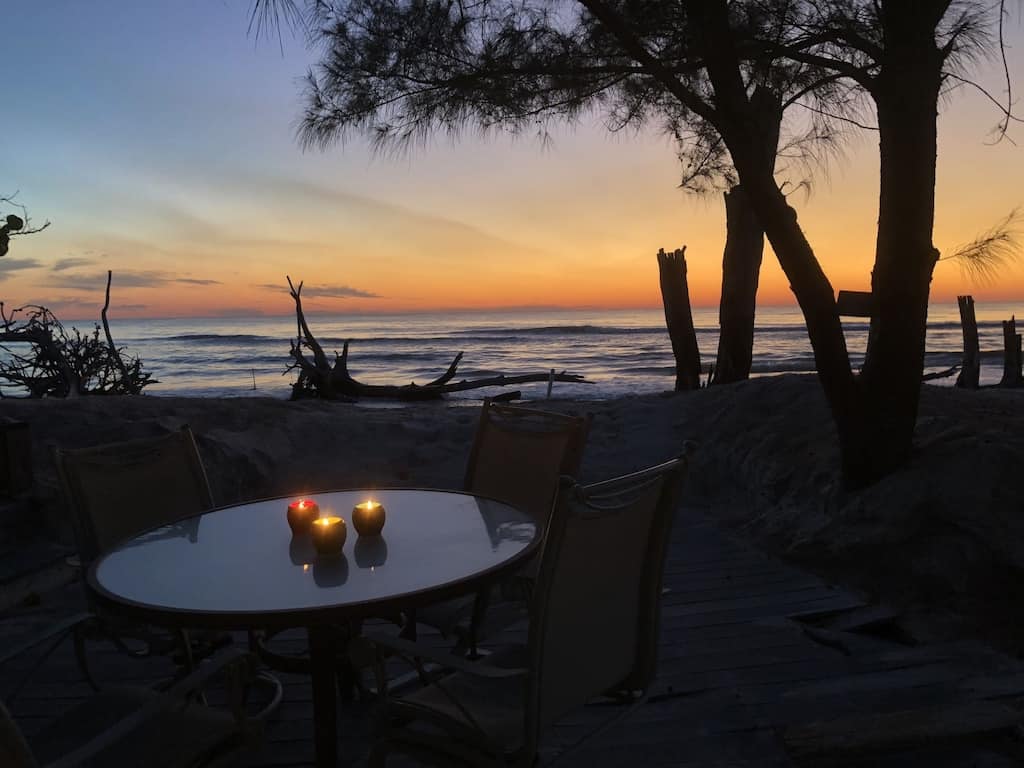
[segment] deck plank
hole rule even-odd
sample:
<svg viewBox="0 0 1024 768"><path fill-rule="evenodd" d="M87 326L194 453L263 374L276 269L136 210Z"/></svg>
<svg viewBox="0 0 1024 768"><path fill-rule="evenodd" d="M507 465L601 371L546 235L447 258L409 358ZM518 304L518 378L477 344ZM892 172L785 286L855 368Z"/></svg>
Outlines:
<svg viewBox="0 0 1024 768"><path fill-rule="evenodd" d="M647 700L631 708L596 704L577 711L554 727L542 745L542 765L554 762L561 768L616 768L620 766L822 766L861 765L866 749L873 765L1012 765L1014 744L1003 735L1024 703L1024 665L967 642L912 648L878 637L842 631L891 613L871 606L860 596L770 557L716 527L704 508L683 509L671 539L664 581L659 669ZM311 684L303 675L281 675L285 701L268 724L264 746L243 764L252 768L278 768L309 765L313 756ZM32 675L30 684L9 705L18 722L30 736L59 714L90 695L67 642ZM47 591L36 605L18 605L0 613L0 648L85 606L81 584L66 584ZM174 670L166 659L129 659L105 642L90 643L92 666L100 680L153 686ZM368 749L371 708L358 702L340 706L340 748L346 765L360 765ZM943 714L943 723L963 714L961 725L948 729L948 744L940 751L927 744L908 744L893 735L902 725L913 725L918 742L935 736L925 725L929 712ZM32 667L28 659L0 667L0 698ZM288 653L302 653L306 634L297 629L275 637L275 648ZM526 641L526 626L522 623L492 639L490 645ZM435 633L424 633L422 640L440 648L447 643Z"/></svg>

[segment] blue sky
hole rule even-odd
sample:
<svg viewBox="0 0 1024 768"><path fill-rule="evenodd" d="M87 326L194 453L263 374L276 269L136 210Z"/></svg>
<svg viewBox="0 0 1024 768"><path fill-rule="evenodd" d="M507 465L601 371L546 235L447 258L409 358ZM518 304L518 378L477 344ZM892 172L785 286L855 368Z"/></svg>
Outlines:
<svg viewBox="0 0 1024 768"><path fill-rule="evenodd" d="M655 306L659 300L654 252L688 243L693 297L699 305L716 303L724 219L719 198L695 199L676 188L679 173L672 144L656 133L608 135L597 116L556 132L549 148L530 137L439 138L401 157L375 157L360 140L330 151L301 152L293 136L301 105L300 77L313 58L293 35L257 42L247 31L250 0L66 1L18 3L5 11L4 59L10 70L0 162L0 194L17 191L37 222L48 217L54 225L41 235L16 240L11 255L0 261L0 297L11 303L41 302L74 316L102 301L104 270L115 269L115 304L125 313L161 315L291 311L283 276L300 277L323 296L316 305L330 311L385 311L480 306ZM1024 155L1010 143L986 148L986 131L998 117L977 95L957 94L942 120L936 243L946 250L988 226L1023 200ZM864 288L869 278L877 204L877 152L873 135L856 137L808 201L796 201L812 242L838 288ZM769 256L762 281L764 302L788 301L786 280ZM1021 25L1017 13L1010 22L1010 60L1019 90L1024 91ZM954 268L936 275L937 295L953 296L964 287ZM1021 274L1004 286L974 291L1004 298L1021 294ZM998 92L997 69L986 64L981 79Z"/></svg>

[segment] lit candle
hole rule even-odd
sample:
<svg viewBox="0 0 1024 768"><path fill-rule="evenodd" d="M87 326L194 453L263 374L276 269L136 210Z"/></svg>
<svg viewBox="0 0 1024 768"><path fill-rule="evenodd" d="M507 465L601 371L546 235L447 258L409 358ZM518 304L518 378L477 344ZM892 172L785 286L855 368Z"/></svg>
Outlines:
<svg viewBox="0 0 1024 768"><path fill-rule="evenodd" d="M305 499L300 499L289 504L287 510L287 521L294 535L295 534L308 532L313 521L319 517L319 507L317 503L311 500Z"/></svg>
<svg viewBox="0 0 1024 768"><path fill-rule="evenodd" d="M311 528L313 544L320 555L330 555L340 553L346 539L347 534L345 521L341 517L330 516L316 519L313 523Z"/></svg>
<svg viewBox="0 0 1024 768"><path fill-rule="evenodd" d="M385 509L381 503L371 500L355 505L352 515L352 522L359 536L375 536L380 534L385 522Z"/></svg>

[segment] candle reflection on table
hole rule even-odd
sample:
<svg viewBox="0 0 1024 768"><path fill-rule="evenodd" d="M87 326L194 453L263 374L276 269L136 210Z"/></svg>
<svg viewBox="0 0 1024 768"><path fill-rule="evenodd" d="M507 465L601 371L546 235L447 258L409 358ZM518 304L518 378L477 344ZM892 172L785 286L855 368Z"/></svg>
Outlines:
<svg viewBox="0 0 1024 768"><path fill-rule="evenodd" d="M347 581L349 571L348 560L344 554L327 557L319 557L313 564L312 569L314 582L318 587L327 588L340 586Z"/></svg>
<svg viewBox="0 0 1024 768"><path fill-rule="evenodd" d="M304 566L313 562L316 557L316 551L310 533L294 535L289 543L289 555L291 563L297 566Z"/></svg>
<svg viewBox="0 0 1024 768"><path fill-rule="evenodd" d="M354 546L354 555L357 568L373 568L381 566L386 562L388 554L387 542L383 536L375 536L358 538Z"/></svg>

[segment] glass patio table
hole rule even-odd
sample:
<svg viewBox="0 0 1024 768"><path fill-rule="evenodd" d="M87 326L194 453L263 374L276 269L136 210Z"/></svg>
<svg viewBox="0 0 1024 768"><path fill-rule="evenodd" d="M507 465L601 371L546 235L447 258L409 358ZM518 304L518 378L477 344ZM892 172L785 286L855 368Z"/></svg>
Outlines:
<svg viewBox="0 0 1024 768"><path fill-rule="evenodd" d="M128 540L95 562L87 574L87 584L100 603L118 612L164 626L245 629L305 627L308 633L312 671L316 766L335 766L337 759L336 638L329 626L343 621L411 608L478 590L512 571L535 551L540 537L531 516L499 501L457 492L420 489L338 490L308 495L320 505L321 516L336 515L347 520L347 537L341 555L318 556L308 534L293 536L286 520L286 505L297 497L283 497L221 508L159 528ZM380 536L359 538L350 522L353 506L370 498L384 504L387 521Z"/></svg>

